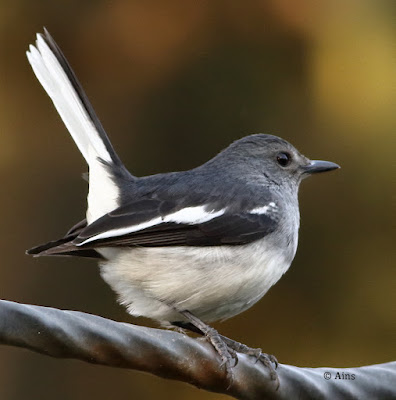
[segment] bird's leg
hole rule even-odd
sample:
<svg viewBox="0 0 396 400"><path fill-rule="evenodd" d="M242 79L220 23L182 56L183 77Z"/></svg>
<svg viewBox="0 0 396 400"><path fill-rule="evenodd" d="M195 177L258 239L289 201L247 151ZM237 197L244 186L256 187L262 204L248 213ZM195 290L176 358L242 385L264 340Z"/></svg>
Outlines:
<svg viewBox="0 0 396 400"><path fill-rule="evenodd" d="M172 323L170 324L174 326L185 330L187 330L191 332L195 333L199 335L204 336L204 333L194 325L190 322L178 321L170 322Z"/></svg>
<svg viewBox="0 0 396 400"><path fill-rule="evenodd" d="M276 370L278 366L278 362L275 356L263 353L261 349L257 348L252 348L231 339L222 335L219 335L222 340L228 348L228 350L232 350L234 352L235 364L236 365L238 360L236 353L237 352L251 356L255 356L256 362L259 361L268 368L270 375L271 379L275 381L278 389L279 387L279 379ZM172 324L179 327L189 330L193 332L201 335L205 335L203 331L193 323L189 322L173 322ZM274 368L273 363L275 366Z"/></svg>
<svg viewBox="0 0 396 400"><path fill-rule="evenodd" d="M229 382L230 387L233 381L232 360L236 360L233 365L235 366L237 362L237 358L235 350L228 346L224 341L221 335L215 329L210 326L206 324L187 310L182 310L184 311L179 311L190 323L185 324L181 323L182 324L175 323L175 325L188 329L196 333L204 335L207 339L212 345L221 358L221 366L225 366L227 378Z"/></svg>

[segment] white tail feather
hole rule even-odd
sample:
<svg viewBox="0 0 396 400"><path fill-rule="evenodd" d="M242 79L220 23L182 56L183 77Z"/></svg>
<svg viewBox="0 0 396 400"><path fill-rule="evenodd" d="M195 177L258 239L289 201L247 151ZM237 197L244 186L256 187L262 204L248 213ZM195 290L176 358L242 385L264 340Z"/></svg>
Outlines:
<svg viewBox="0 0 396 400"><path fill-rule="evenodd" d="M37 35L36 48L31 45L27 54L30 63L38 79L52 100L58 112L85 159L89 164L89 148L93 149L98 156L104 160L110 162L111 158L93 123L74 88L62 67L53 53L44 40L41 35Z"/></svg>
<svg viewBox="0 0 396 400"><path fill-rule="evenodd" d="M89 166L90 180L88 199L87 219L89 223L118 207L118 200L119 191L112 179L107 169L99 159L111 163L112 159L94 124L69 78L55 55L40 34L38 34L35 48L32 44L26 54L36 76L50 97L76 144Z"/></svg>

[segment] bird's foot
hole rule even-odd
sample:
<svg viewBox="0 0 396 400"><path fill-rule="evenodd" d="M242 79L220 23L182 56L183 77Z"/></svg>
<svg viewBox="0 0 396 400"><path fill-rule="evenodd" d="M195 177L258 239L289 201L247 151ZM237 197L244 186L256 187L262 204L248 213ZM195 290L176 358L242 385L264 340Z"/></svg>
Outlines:
<svg viewBox="0 0 396 400"><path fill-rule="evenodd" d="M221 366L225 367L227 377L229 384L228 388L232 385L234 376L233 369L238 364L238 358L237 353L240 353L255 357L256 363L259 361L269 370L271 380L275 381L276 386L276 390L278 390L280 384L278 375L276 371L278 364L277 360L274 356L262 352L262 350L257 348L252 348L219 334L216 330L205 323L185 309L184 311L178 311L190 322L173 322L172 324L189 330L202 335L209 341L221 358Z"/></svg>

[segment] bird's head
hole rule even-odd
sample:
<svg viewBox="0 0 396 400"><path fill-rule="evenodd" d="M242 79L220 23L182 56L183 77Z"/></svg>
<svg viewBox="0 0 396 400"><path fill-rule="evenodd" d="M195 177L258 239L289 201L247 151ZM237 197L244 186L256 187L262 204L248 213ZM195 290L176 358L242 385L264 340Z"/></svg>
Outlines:
<svg viewBox="0 0 396 400"><path fill-rule="evenodd" d="M271 184L282 186L289 186L297 188L301 180L313 174L323 172L330 171L341 167L330 161L310 160L302 154L292 145L283 139L272 135L262 134L253 134L245 137L233 143L220 154L216 163L223 163L235 173L242 174L247 177L252 175L265 177Z"/></svg>

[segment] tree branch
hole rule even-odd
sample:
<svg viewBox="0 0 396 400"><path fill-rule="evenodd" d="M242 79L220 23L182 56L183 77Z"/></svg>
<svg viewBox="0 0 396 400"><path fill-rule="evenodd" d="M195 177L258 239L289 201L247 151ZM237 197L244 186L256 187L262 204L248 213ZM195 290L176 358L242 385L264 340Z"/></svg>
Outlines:
<svg viewBox="0 0 396 400"><path fill-rule="evenodd" d="M0 344L22 347L53 357L78 359L83 361L115 367L133 369L148 372L161 377L187 382L210 391L227 394L239 399L253 400L298 398L303 399L359 399L363 398L378 399L396 399L396 362L355 368L340 369L330 368L302 368L281 364L277 367L281 386L276 392L274 382L269 379L268 371L259 363L255 364L250 357L239 355L239 362L235 369L235 379L228 391L224 370L220 366L219 358L212 348L206 341L194 339L176 332L150 328L121 323L81 312L61 310L0 300ZM324 373L331 373L331 378L326 381Z"/></svg>

